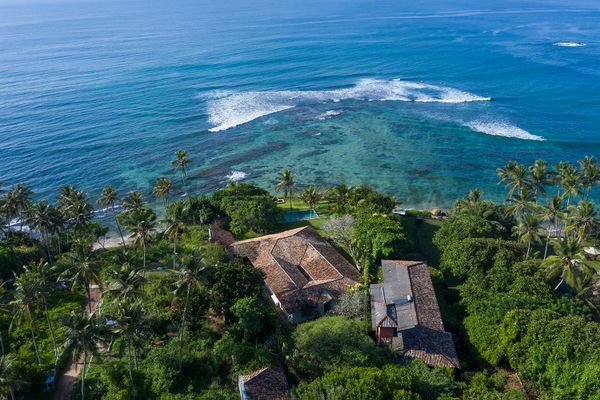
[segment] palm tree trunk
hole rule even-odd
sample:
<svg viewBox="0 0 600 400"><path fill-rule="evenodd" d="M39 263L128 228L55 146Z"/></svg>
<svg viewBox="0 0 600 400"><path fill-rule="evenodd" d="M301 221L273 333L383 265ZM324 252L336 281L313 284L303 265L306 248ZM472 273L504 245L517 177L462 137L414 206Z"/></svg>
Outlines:
<svg viewBox="0 0 600 400"><path fill-rule="evenodd" d="M90 284L91 283L87 282L85 283L87 296L88 310L89 315L93 314L92 313L91 300L91 291Z"/></svg>
<svg viewBox="0 0 600 400"><path fill-rule="evenodd" d="M111 206L111 211L113 215L113 217L116 223L118 231L122 240L123 246L127 245L125 243L125 242L121 227L117 219L116 214L114 210L114 202Z"/></svg>
<svg viewBox="0 0 600 400"><path fill-rule="evenodd" d="M132 346L132 339L130 335L128 347L129 363L129 372L130 388L133 399L135 397L134 392L133 375L132 354L131 350Z"/></svg>
<svg viewBox="0 0 600 400"><path fill-rule="evenodd" d="M85 381L86 373L87 357L87 353L85 350L83 353L83 368L82 372L81 389L80 387L81 392L81 396L82 400L85 400Z"/></svg>
<svg viewBox="0 0 600 400"><path fill-rule="evenodd" d="M4 344L3 335L0 329L0 346L2 354L2 356L5 356L5 349Z"/></svg>
<svg viewBox="0 0 600 400"><path fill-rule="evenodd" d="M182 370L182 361L183 341L184 333L186 316L189 303L189 299L191 290L191 281L188 285L186 293L186 300L182 316L179 339L179 372L183 371Z"/></svg>
<svg viewBox="0 0 600 400"><path fill-rule="evenodd" d="M58 364L59 357L59 353L56 341L54 330L54 328L50 319L46 300L44 297L43 301L44 309L47 322L51 336L54 351L55 355L55 361L54 365L55 369L55 375L56 373L56 368Z"/></svg>
<svg viewBox="0 0 600 400"><path fill-rule="evenodd" d="M548 248L549 244L550 232L548 231L546 239L544 255L544 261L547 257Z"/></svg>
<svg viewBox="0 0 600 400"><path fill-rule="evenodd" d="M30 317L30 326L32 338L32 341L34 346L34 350L37 360L38 364L41 365L41 360L39 352L38 344L37 344L35 331L34 324L34 319Z"/></svg>
<svg viewBox="0 0 600 400"><path fill-rule="evenodd" d="M11 398L11 400L15 400L14 388L13 390L13 388L9 386L9 390Z"/></svg>
<svg viewBox="0 0 600 400"><path fill-rule="evenodd" d="M528 242L528 246L527 251L526 258L530 258L529 257L531 246L531 239L529 239Z"/></svg>
<svg viewBox="0 0 600 400"><path fill-rule="evenodd" d="M555 291L561 286L564 281L564 278L561 278L561 279L557 285L553 290Z"/></svg>

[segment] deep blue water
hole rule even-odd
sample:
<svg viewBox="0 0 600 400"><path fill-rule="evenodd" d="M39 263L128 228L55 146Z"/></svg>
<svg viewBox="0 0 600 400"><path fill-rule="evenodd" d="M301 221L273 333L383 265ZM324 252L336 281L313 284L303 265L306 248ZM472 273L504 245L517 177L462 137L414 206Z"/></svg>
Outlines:
<svg viewBox="0 0 600 400"><path fill-rule="evenodd" d="M300 184L367 183L393 194L409 206L444 206L478 186L494 198L503 190L496 185L495 168L513 158L527 163L537 158L577 160L588 154L600 156L600 4L596 1L376 1L371 0L237 1L86 1L29 3L0 1L0 180L7 183L26 182L41 196L51 196L59 186L70 182L96 195L108 182L123 190L149 190L157 175L175 176L168 163L177 149L186 148L193 160L188 183L190 191L213 190L234 177L272 188L274 176L283 168L293 168Z"/></svg>

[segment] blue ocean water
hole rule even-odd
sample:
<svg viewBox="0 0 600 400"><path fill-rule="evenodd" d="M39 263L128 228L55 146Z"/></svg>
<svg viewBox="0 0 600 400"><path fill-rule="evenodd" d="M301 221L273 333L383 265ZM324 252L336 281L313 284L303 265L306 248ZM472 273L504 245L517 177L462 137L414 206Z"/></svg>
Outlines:
<svg viewBox="0 0 600 400"><path fill-rule="evenodd" d="M284 168L294 169L299 184L367 183L397 196L406 206L447 206L476 186L495 199L504 191L496 183L495 168L512 158L526 163L538 158L574 161L586 155L600 156L600 5L597 1L569 0L510 1L506 0L458 1L307 0L300 2L268 0L246 1L47 1L41 2L0 0L0 182L27 182L41 196L51 196L63 184L72 183L95 195L109 182L123 191L136 189L148 192L157 176L176 176L169 163L177 149L186 148L193 161L186 191L211 191L231 180L244 180L272 188L275 174Z"/></svg>

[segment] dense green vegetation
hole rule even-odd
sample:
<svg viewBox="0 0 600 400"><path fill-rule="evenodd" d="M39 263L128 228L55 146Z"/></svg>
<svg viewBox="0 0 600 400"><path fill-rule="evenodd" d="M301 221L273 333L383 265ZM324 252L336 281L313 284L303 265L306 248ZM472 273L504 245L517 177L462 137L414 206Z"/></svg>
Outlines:
<svg viewBox="0 0 600 400"><path fill-rule="evenodd" d="M283 171L275 180L273 188L286 198L282 205L268 190L244 183L232 183L210 194L189 194L184 200L171 198L176 185L169 177L158 177L152 196L164 206L164 215L158 215L140 191L122 195L109 185L95 202L113 219L119 240L114 247L103 246L107 229L96 220L89 195L68 185L60 189L55 200L34 201L34 194L23 184L0 188L0 279L0 399L25 394L26 398L50 398L60 387L62 373L76 362L83 365L70 398L117 399L238 399L235 377L266 366L283 365L295 399L600 399L600 346L598 262L587 259L582 248L597 245L599 229L593 186L599 183L600 171L593 158L585 158L578 167L563 162L551 168L541 160L528 167L512 161L496 172L509 191L504 205L485 200L478 190L456 203L445 222L432 219L428 212L411 212L403 216L391 214L397 200L366 186L298 187L292 170ZM208 242L208 224L219 224L241 239L311 224L362 271L363 282L341 297L327 316L292 327L279 316L263 286L263 274L245 260L233 257L220 245ZM404 364L400 355L376 345L369 330L368 285L380 279L379 263L382 258L419 258L428 260L446 328L455 334L462 369L455 371L428 367L419 360ZM282 214L291 209L316 210L321 219L283 223ZM190 160L182 149L171 164L184 184ZM56 375L59 386L50 384Z"/></svg>

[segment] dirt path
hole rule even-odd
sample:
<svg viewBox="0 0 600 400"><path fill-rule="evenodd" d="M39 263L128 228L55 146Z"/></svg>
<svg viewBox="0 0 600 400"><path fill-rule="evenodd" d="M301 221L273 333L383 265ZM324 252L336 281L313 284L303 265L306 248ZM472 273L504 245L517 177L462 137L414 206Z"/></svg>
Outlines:
<svg viewBox="0 0 600 400"><path fill-rule="evenodd" d="M57 376L57 381L53 397L53 400L68 400L71 398L71 394L81 372L83 364L83 355L76 361L74 361L70 358L63 372ZM85 306L85 312L88 317L90 314L90 307L92 313L95 312L98 302L101 296L101 290L96 286L92 286L90 293L90 298L87 299Z"/></svg>

